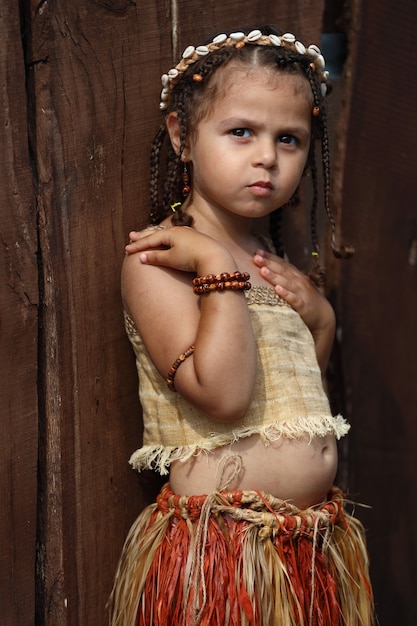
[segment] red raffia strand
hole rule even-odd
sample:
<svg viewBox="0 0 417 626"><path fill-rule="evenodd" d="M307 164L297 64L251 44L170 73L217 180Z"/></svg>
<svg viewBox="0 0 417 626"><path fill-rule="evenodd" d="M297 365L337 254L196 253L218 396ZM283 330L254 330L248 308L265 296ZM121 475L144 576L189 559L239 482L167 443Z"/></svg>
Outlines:
<svg viewBox="0 0 417 626"><path fill-rule="evenodd" d="M267 495L256 492L225 492L190 498L175 496L166 485L157 499L158 504L147 508L133 526L125 545L112 596L112 626L295 626L368 626L372 624L372 595L368 579L368 565L361 523L343 511L343 495L337 490L331 491L327 504L303 511Z"/></svg>

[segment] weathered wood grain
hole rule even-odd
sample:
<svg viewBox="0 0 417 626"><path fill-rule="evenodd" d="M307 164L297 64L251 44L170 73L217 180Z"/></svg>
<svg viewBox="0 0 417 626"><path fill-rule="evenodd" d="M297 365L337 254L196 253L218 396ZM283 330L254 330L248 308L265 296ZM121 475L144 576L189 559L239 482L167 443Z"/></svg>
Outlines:
<svg viewBox="0 0 417 626"><path fill-rule="evenodd" d="M417 159L417 94L412 77L416 75L415 33L417 26L417 7L413 1L403 0L396 4L374 1L353 3L358 9L351 33L352 43L356 49L351 67L349 103L345 137L345 156L340 188L342 212L341 226L344 236L357 247L353 260L341 265L338 305L346 416L353 425L349 437L350 487L355 499L370 505L371 509L357 509L368 530L373 579L380 625L404 624L411 626L417 621L417 602L414 590L417 584L417 545L415 538L417 511L416 488L417 394L417 267L416 263L417 221L415 183L415 170Z"/></svg>
<svg viewBox="0 0 417 626"><path fill-rule="evenodd" d="M31 113L31 142L37 175L42 306L40 310L41 474L39 497L39 547L37 593L38 621L43 624L106 624L105 606L119 552L127 529L143 503L136 475L128 470L127 458L140 442L141 426L132 358L124 334L119 287L119 276L128 221L132 228L146 208L138 199L144 197L152 114L147 100L153 88L147 75L160 58L158 12L150 5L143 9L130 2L74 2L63 5L46 3L34 6L27 18L31 31L27 61L31 69L29 92Z"/></svg>
<svg viewBox="0 0 417 626"><path fill-rule="evenodd" d="M18 5L11 0L2 3L0 22L0 151L0 259L1 263L0 292L0 417L1 425L0 460L0 622L9 626L28 626L33 623L35 595L34 583L36 540L37 438L38 429L37 374L37 325L38 291L36 212L27 140L27 119L23 49L20 38L20 23Z"/></svg>

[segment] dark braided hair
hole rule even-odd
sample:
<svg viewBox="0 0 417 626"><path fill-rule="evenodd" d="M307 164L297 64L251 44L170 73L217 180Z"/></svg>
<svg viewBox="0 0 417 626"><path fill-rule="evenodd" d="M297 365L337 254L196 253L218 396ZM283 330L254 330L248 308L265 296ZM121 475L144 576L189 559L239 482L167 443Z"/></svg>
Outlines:
<svg viewBox="0 0 417 626"><path fill-rule="evenodd" d="M225 46L211 52L188 67L173 88L165 115L176 111L180 130L180 147L177 155L173 149L164 123L160 128L152 144L151 157L151 174L150 189L151 209L150 218L152 223L157 224L171 214L173 225L183 225L192 226L194 220L182 208L179 202L182 196L183 178L183 166L181 157L188 136L194 133L199 122L209 114L216 101L219 85L217 81L210 80L218 68L225 67L231 62L246 64L256 63L263 67L271 67L283 73L303 75L308 81L311 89L313 105L318 111L318 115L312 115L312 137L306 169L311 175L313 189L310 213L310 222L313 262L310 277L318 285L324 285L324 273L318 262L319 247L317 229L318 175L315 154L315 144L318 139L321 143L322 168L324 195L324 205L332 229L331 244L334 255L339 258L347 258L353 254L353 250L350 246L336 245L336 224L330 208L330 165L329 146L326 115L321 85L309 56L283 46L265 46L249 44L241 47L232 45ZM282 239L282 207L278 207L270 216L270 235L277 252L280 256L284 256L284 247ZM264 35L283 35L275 27L265 26L260 29ZM293 197L288 202L286 206L298 203L298 188ZM174 214L172 207L175 203Z"/></svg>

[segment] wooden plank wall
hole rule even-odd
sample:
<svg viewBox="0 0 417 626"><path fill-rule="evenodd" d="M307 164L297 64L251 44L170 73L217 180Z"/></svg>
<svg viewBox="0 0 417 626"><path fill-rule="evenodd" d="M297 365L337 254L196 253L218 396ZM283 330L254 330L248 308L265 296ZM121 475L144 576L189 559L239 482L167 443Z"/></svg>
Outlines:
<svg viewBox="0 0 417 626"><path fill-rule="evenodd" d="M380 626L417 625L417 456L415 450L417 431L417 219L415 183L417 156L417 105L415 33L417 28L417 6L413 0L400 0L394 3L377 0L356 0L351 3L351 47L353 54L348 70L345 116L339 149L344 157L338 176L343 235L356 246L355 258L340 265L337 294L337 303L340 331L344 411L352 426L349 442L349 486L356 499L372 507L358 511L368 530L374 586Z"/></svg>
<svg viewBox="0 0 417 626"><path fill-rule="evenodd" d="M1 428L0 449L0 623L12 626L28 624L30 615L33 623L35 591L34 586L36 529L38 404L37 397L37 341L38 329L37 318L39 297L38 287L36 211L27 140L27 118L24 62L20 40L20 20L17 2L5 2L0 10L0 85L0 254L1 262L0 307L0 409Z"/></svg>
<svg viewBox="0 0 417 626"><path fill-rule="evenodd" d="M140 444L141 428L134 361L123 330L119 289L119 274L127 231L142 226L147 209L146 197L149 144L158 124L159 78L186 45L199 42L204 34L267 22L281 23L305 40L318 41L323 4L307 0L274 2L245 0L136 3L130 0L75 0L71 1L3 0L0 16L1 128L0 216L1 220L1 405L2 441L1 448L0 621L8 626L81 626L106 624L105 606L118 555L127 529L149 496L147 483L128 468L127 457Z"/></svg>

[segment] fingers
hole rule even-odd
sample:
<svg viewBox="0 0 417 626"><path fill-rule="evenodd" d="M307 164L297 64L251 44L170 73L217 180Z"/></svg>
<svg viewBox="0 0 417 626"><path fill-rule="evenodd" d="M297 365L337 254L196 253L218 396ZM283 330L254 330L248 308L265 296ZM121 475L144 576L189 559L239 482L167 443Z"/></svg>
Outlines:
<svg viewBox="0 0 417 626"><path fill-rule="evenodd" d="M277 294L285 300L296 310L301 313L310 300L312 295L311 292L312 288L311 283L307 276L300 272L297 268L278 256L268 253L262 250L258 250L254 256L254 263L259 269L261 276L273 286Z"/></svg>
<svg viewBox="0 0 417 626"><path fill-rule="evenodd" d="M177 254L174 250L175 233L170 232L172 229L149 229L141 232L133 231L129 233L130 241L125 247L127 254L131 254L138 253L138 258L142 264L167 266L170 267L175 267L177 262Z"/></svg>
<svg viewBox="0 0 417 626"><path fill-rule="evenodd" d="M141 231L133 231L129 232L129 242L125 247L125 252L128 254L133 254L147 249L148 248L152 248L160 246L171 246L170 238L167 233L168 229L148 229Z"/></svg>
<svg viewBox="0 0 417 626"><path fill-rule="evenodd" d="M140 249L140 243L138 246L138 244L144 236L143 232L136 231L132 231L130 232L129 233L129 243L125 246L125 250L126 254L133 254L139 251Z"/></svg>
<svg viewBox="0 0 417 626"><path fill-rule="evenodd" d="M258 250L255 254L253 260L254 264L258 267L261 275L274 286L279 284L291 291L291 284L295 281L302 284L306 278L298 269L283 259L275 255L272 255L262 250Z"/></svg>
<svg viewBox="0 0 417 626"><path fill-rule="evenodd" d="M199 242L206 243L206 238L192 229L185 226L177 227L148 229L139 233L134 232L130 233L130 237L136 240L130 242L125 248L127 254L131 255L137 252L139 260L142 264L162 266L186 272L193 272L197 262L204 252L204 248Z"/></svg>
<svg viewBox="0 0 417 626"><path fill-rule="evenodd" d="M261 250L257 250L253 258L253 263L260 268L264 267L268 267L272 272L277 273L284 275L288 273L289 271L294 272L298 272L297 268L296 268L284 259L276 255L272 254L260 249Z"/></svg>
<svg viewBox="0 0 417 626"><path fill-rule="evenodd" d="M277 294L281 297L297 311L312 333L319 331L324 328L333 328L334 313L332 308L326 299L306 275L285 260L259 249L255 254L253 260L263 278L271 284Z"/></svg>
<svg viewBox="0 0 417 626"><path fill-rule="evenodd" d="M165 266L170 266L169 259L167 256L166 251L152 250L148 250L145 252L140 252L138 256L141 263L143 264ZM165 255L163 254L165 251Z"/></svg>

